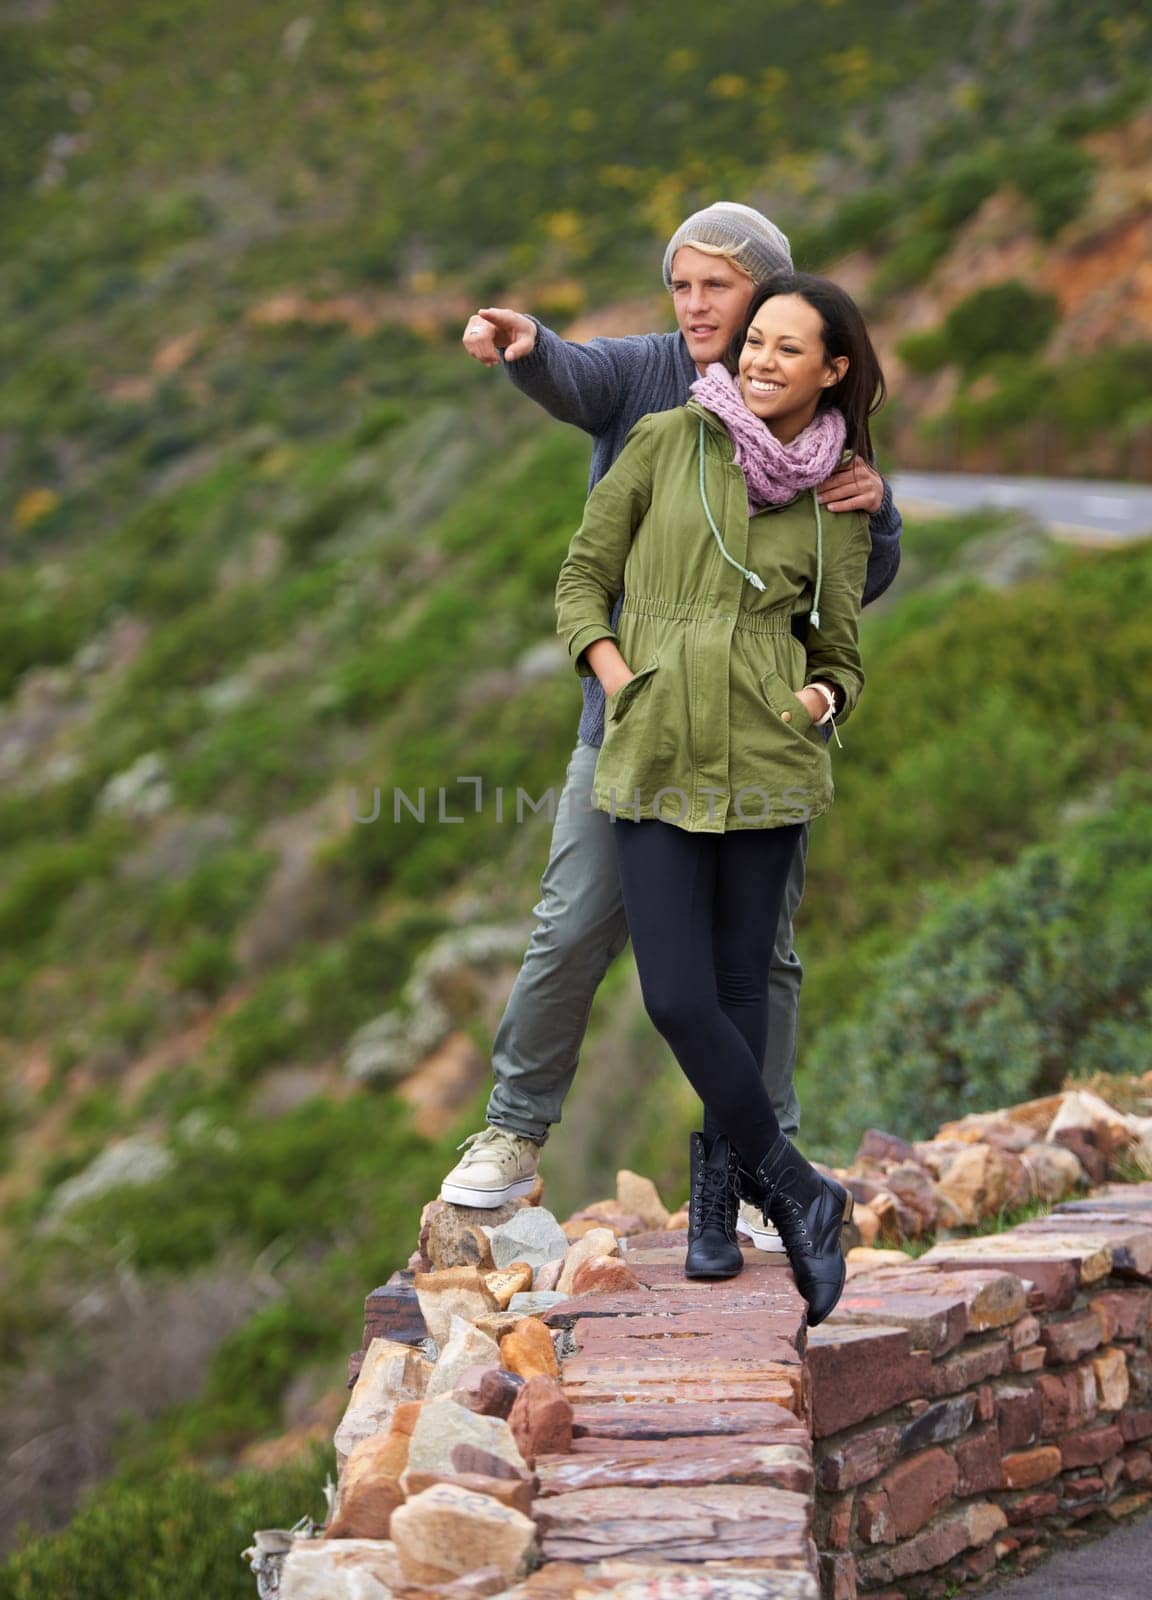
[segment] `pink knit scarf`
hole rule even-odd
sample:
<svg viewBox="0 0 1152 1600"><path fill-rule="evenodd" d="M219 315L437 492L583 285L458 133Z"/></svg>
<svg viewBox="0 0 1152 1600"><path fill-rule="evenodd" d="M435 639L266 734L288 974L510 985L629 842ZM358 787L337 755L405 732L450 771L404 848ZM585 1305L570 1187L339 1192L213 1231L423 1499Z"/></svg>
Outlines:
<svg viewBox="0 0 1152 1600"><path fill-rule="evenodd" d="M690 393L723 422L732 439L735 460L746 475L750 513L767 505L788 502L801 490L818 486L839 464L846 436L846 424L842 412L834 406L818 412L811 423L787 446L778 441L765 422L754 416L745 404L736 380L720 362L710 364L704 376L692 383Z"/></svg>

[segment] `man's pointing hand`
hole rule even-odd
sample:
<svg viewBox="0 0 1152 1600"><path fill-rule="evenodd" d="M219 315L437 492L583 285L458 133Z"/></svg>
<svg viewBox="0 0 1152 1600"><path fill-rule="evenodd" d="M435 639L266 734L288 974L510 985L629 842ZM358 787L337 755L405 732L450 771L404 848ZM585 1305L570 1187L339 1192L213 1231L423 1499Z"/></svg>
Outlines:
<svg viewBox="0 0 1152 1600"><path fill-rule="evenodd" d="M503 350L506 361L513 361L531 353L535 346L537 331L536 324L529 318L514 310L503 308L486 308L474 312L468 320L462 341L468 354L488 367L499 364L499 352Z"/></svg>

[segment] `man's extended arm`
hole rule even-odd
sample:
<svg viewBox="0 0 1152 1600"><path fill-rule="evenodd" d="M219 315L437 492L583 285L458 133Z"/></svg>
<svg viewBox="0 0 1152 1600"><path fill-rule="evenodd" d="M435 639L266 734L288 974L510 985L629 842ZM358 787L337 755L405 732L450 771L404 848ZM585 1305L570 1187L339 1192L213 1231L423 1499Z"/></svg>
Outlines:
<svg viewBox="0 0 1152 1600"><path fill-rule="evenodd" d="M595 339L586 344L567 341L532 317L538 331L532 351L504 364L512 384L560 421L572 424L593 435L606 432L624 398L627 374L621 360L622 348L632 342L627 339Z"/></svg>

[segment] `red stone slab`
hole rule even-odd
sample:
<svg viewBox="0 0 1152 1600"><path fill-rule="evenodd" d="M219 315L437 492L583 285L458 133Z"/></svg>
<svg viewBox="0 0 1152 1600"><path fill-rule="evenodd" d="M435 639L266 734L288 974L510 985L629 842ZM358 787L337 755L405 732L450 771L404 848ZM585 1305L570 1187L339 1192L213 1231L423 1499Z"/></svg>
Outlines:
<svg viewBox="0 0 1152 1600"><path fill-rule="evenodd" d="M810 1445L793 1431L776 1440L756 1442L743 1436L718 1442L701 1438L636 1443L591 1453L537 1456L536 1466L542 1496L580 1489L618 1486L641 1487L703 1487L721 1483L769 1485L807 1494L812 1490L813 1476Z"/></svg>
<svg viewBox="0 0 1152 1600"><path fill-rule="evenodd" d="M792 1318L798 1326L804 1315L804 1303L788 1278L767 1290L746 1291L742 1298L720 1298L684 1285L680 1294L669 1288L644 1289L613 1295L589 1295L558 1303L542 1314L542 1319L554 1327L570 1326L580 1319L634 1316L694 1316L704 1314L715 1317L733 1314L755 1314Z"/></svg>
<svg viewBox="0 0 1152 1600"><path fill-rule="evenodd" d="M582 1404L575 1399L574 1439L596 1437L602 1439L651 1439L696 1436L753 1434L760 1436L767 1427L774 1430L783 1422L795 1426L797 1419L787 1407L772 1403L756 1404L683 1400L677 1403Z"/></svg>
<svg viewBox="0 0 1152 1600"><path fill-rule="evenodd" d="M655 1489L611 1488L580 1490L536 1500L533 1510L544 1560L591 1561L609 1557L684 1562L766 1560L785 1570L806 1571L809 1564L810 1502L807 1496L773 1488L728 1484L705 1489Z"/></svg>
<svg viewBox="0 0 1152 1600"><path fill-rule="evenodd" d="M967 1308L961 1298L898 1290L865 1277L856 1279L849 1285L827 1325L876 1325L901 1327L908 1331L911 1347L939 1356L953 1349L963 1341L968 1330Z"/></svg>
<svg viewBox="0 0 1152 1600"><path fill-rule="evenodd" d="M815 1438L825 1437L923 1394L930 1358L925 1352L912 1352L908 1333L902 1328L838 1326L825 1324L809 1333L807 1365L811 1386Z"/></svg>
<svg viewBox="0 0 1152 1600"><path fill-rule="evenodd" d="M738 1374L712 1379L705 1377L698 1381L670 1378L659 1373L648 1377L635 1372L628 1375L608 1374L602 1379L582 1383L565 1380L565 1393L575 1406L645 1403L693 1404L706 1402L775 1404L801 1411L803 1380L800 1367L791 1375L780 1369L761 1375L751 1367L743 1377Z"/></svg>
<svg viewBox="0 0 1152 1600"><path fill-rule="evenodd" d="M988 1241L949 1241L935 1246L921 1258L923 1263L947 1272L974 1269L985 1269L1009 1272L1034 1285L1029 1300L1034 1309L1050 1311L1066 1309L1073 1305L1080 1281L1079 1262L1072 1256L1043 1255L1038 1249L1030 1253L1024 1245L1015 1243L1010 1235L997 1236L996 1248L987 1247ZM985 1246L978 1254L964 1249L970 1243Z"/></svg>
<svg viewBox="0 0 1152 1600"><path fill-rule="evenodd" d="M574 1337L580 1357L630 1362L653 1359L704 1368L718 1361L797 1362L802 1358L803 1330L793 1324L789 1329L783 1318L720 1318L703 1327L689 1318L586 1319L579 1322Z"/></svg>
<svg viewBox="0 0 1152 1600"><path fill-rule="evenodd" d="M1031 1221L1014 1230L1016 1237L1023 1239L1071 1236L1111 1249L1113 1273L1147 1280L1152 1279L1152 1221L1129 1218L1102 1211L1069 1215L1053 1215Z"/></svg>

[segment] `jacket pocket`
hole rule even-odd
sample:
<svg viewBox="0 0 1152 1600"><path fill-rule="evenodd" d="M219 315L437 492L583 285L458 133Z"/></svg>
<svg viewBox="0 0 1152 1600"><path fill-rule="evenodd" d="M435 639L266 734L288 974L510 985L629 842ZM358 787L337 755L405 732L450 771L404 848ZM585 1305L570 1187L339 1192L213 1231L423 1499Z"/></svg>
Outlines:
<svg viewBox="0 0 1152 1600"><path fill-rule="evenodd" d="M627 712L632 703L647 684L651 676L657 669L659 664L656 657L652 657L647 664L611 696L606 698L606 717L609 722L614 723L620 720Z"/></svg>
<svg viewBox="0 0 1152 1600"><path fill-rule="evenodd" d="M782 724L793 732L805 736L812 734L815 726L814 720L803 702L775 669L770 669L759 678L760 691L768 705Z"/></svg>

